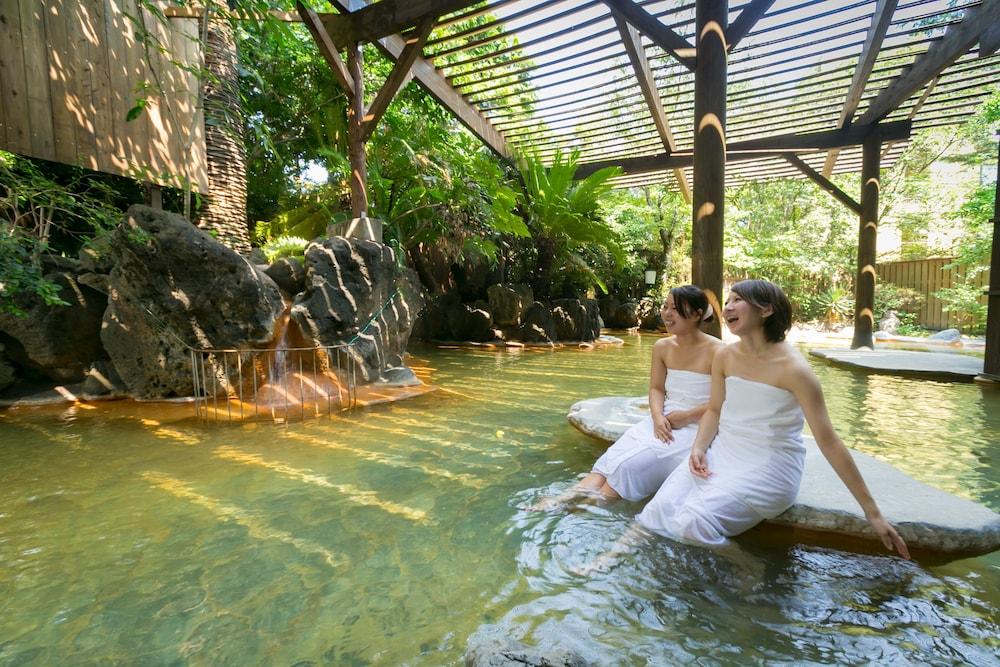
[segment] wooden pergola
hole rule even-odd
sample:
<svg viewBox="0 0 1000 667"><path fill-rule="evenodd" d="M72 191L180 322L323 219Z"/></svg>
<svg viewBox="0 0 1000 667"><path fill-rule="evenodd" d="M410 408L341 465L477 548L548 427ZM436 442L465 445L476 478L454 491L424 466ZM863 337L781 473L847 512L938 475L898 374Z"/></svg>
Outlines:
<svg viewBox="0 0 1000 667"><path fill-rule="evenodd" d="M694 283L721 295L725 188L749 181L797 176L811 179L859 216L854 347L872 347L880 168L892 165L914 130L960 123L974 113L999 78L1000 0L791 0L644 0L378 0L329 0L337 13L318 13L297 1L298 12L351 101L349 116L352 170L352 205L356 216L367 210L365 143L399 88L414 79L498 156L532 153L544 160L560 152L579 151L582 176L610 164L622 167L621 186L661 183L679 190L691 204L693 225L692 266ZM1000 380L1000 241L994 240L985 376ZM396 64L370 105L366 106L361 43L373 43ZM861 172L860 202L829 181L832 174Z"/></svg>

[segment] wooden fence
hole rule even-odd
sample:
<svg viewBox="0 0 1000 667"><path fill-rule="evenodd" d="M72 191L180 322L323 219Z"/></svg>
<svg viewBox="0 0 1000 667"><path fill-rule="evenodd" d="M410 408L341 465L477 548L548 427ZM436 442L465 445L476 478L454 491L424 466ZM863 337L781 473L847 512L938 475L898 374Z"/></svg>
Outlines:
<svg viewBox="0 0 1000 667"><path fill-rule="evenodd" d="M955 314L944 311L944 303L933 295L936 291L963 283L965 279L962 270L945 268L954 258L933 258L929 259L890 262L877 264L877 281L914 289L924 297L924 302L917 315L917 323L927 328L937 330L960 326ZM989 270L976 275L976 284L985 292L989 283ZM986 304L985 293L981 298L981 303Z"/></svg>
<svg viewBox="0 0 1000 667"><path fill-rule="evenodd" d="M196 71L202 63L197 19L173 19L166 26L133 0L0 0L0 148L23 155L80 166L179 188L188 180L195 191L208 192L204 132ZM139 98L148 96L149 105L134 121L125 117ZM156 44L137 39L137 22L168 51L163 54Z"/></svg>

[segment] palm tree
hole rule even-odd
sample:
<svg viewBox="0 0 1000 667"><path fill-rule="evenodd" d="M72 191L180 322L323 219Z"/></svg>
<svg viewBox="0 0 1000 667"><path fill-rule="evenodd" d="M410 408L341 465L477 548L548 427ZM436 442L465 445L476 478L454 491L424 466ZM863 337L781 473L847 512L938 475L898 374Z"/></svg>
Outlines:
<svg viewBox="0 0 1000 667"><path fill-rule="evenodd" d="M246 155L243 134L244 121L239 92L237 51L233 25L227 17L213 16L208 23L205 50L205 78L203 85L205 136L209 190L199 214L198 226L214 233L219 241L236 251L245 254L250 251L249 232L246 217L247 182L246 173Z"/></svg>
<svg viewBox="0 0 1000 667"><path fill-rule="evenodd" d="M579 252L586 246L597 246L606 249L620 263L623 259L623 252L616 233L605 221L600 208L600 201L612 188L609 180L621 174L619 167L611 167L599 170L582 180L574 180L578 163L578 153L574 152L567 156L557 153L551 165L546 168L537 157L527 157L521 162L522 189L517 198L518 208L532 232L537 258L533 287L536 294L547 295L555 271L573 266L584 271L597 286L606 291L603 281L596 275Z"/></svg>

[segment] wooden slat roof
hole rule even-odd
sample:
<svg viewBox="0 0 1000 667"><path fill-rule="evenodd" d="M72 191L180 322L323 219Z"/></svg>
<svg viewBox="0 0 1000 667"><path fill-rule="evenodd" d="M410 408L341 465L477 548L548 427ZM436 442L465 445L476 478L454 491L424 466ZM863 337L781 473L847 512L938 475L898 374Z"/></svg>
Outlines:
<svg viewBox="0 0 1000 667"><path fill-rule="evenodd" d="M665 140L650 110L657 108L644 95L622 36L612 12L627 8L630 20L655 18L657 25L647 24L641 42L666 118L677 154L692 151L694 77L683 42L694 45L694 2L682 0L623 2L619 0L497 0L479 4L414 0L433 11L452 10L437 19L437 28L423 48L423 59L464 105L478 113L474 132L493 131L509 153L535 154L547 161L558 152L579 151L581 162L599 166L630 158L665 155ZM742 27L744 35L729 52L727 143L833 130L845 124L912 120L912 130L964 122L995 89L1000 78L1000 56L979 50L978 35L1000 21L1000 0L785 0L741 2L733 0L729 19L732 32ZM728 163L727 185L803 174L777 153L758 159ZM857 172L860 164L860 146L796 152L816 172ZM678 186L673 168L647 169L620 177L619 184L662 183ZM889 167L905 145L905 140L887 146L882 164ZM491 15L489 23L469 29L467 17ZM888 104L880 119L870 116ZM678 54L669 55L656 41ZM343 0L333 1L346 10Z"/></svg>

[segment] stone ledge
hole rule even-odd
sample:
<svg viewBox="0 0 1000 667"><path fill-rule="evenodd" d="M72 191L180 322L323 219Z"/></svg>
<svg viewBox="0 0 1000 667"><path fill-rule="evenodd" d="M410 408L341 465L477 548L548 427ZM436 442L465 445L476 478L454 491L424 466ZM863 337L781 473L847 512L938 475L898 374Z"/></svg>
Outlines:
<svg viewBox="0 0 1000 667"><path fill-rule="evenodd" d="M983 359L955 353L888 350L810 349L810 355L826 360L834 365L876 373L888 374L919 378L951 381L972 382L983 369Z"/></svg>
<svg viewBox="0 0 1000 667"><path fill-rule="evenodd" d="M851 454L873 493L884 515L894 524L911 547L945 553L980 554L1000 549L1000 515L982 505L953 495L918 481L886 463L866 454L851 449ZM769 522L776 524L874 539L859 506L824 458L814 440L806 436L805 470L797 502L786 512ZM606 442L614 441L631 425L648 414L647 398L612 396L580 401L572 406L567 417L574 426L586 434Z"/></svg>

